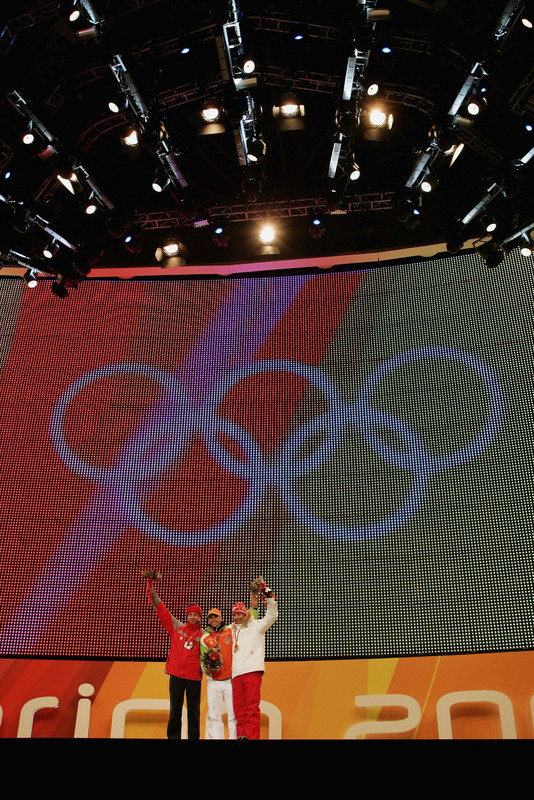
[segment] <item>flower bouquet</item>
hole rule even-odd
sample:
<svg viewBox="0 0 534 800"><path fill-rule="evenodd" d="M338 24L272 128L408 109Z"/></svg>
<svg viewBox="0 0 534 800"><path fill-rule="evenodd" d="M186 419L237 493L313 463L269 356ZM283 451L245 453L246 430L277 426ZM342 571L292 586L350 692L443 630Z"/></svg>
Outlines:
<svg viewBox="0 0 534 800"><path fill-rule="evenodd" d="M219 670L223 665L223 660L221 654L221 647L217 645L202 653L201 660L204 671L208 673Z"/></svg>

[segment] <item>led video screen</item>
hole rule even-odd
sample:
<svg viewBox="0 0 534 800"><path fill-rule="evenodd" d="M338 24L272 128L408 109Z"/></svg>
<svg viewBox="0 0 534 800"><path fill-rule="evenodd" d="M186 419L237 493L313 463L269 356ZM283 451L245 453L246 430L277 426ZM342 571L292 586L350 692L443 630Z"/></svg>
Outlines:
<svg viewBox="0 0 534 800"><path fill-rule="evenodd" d="M164 659L169 642L145 596L144 570L160 571L159 593L171 612L182 620L189 601L220 608L228 621L234 601L248 601L249 580L263 575L279 598L280 618L267 635L268 659L353 658L523 649L534 647L531 604L533 590L532 527L532 272L522 258L510 256L498 270L488 270L474 253L352 272L190 280L87 281L65 299L54 298L45 284L31 291L12 278L1 281L2 344L0 353L2 418L0 531L3 598L0 611L0 654L123 659Z"/></svg>

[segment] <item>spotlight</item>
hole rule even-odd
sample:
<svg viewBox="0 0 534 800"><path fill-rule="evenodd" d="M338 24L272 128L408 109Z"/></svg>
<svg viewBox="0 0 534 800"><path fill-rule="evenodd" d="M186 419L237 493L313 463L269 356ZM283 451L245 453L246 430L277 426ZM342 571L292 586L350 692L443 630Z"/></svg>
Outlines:
<svg viewBox="0 0 534 800"><path fill-rule="evenodd" d="M170 178L164 174L158 173L152 183L152 188L155 192L160 193L164 191L169 187L170 183Z"/></svg>
<svg viewBox="0 0 534 800"><path fill-rule="evenodd" d="M97 204L95 203L93 198L90 198L87 203L85 207L84 211L86 215L91 216L95 214L97 212L98 208Z"/></svg>
<svg viewBox="0 0 534 800"><path fill-rule="evenodd" d="M494 268L503 262L506 252L502 244L491 240L489 241L475 244L475 250L483 260L488 268Z"/></svg>
<svg viewBox="0 0 534 800"><path fill-rule="evenodd" d="M323 214L319 210L315 210L310 216L309 221L308 232L311 237L315 239L321 239L325 235L326 229L325 223Z"/></svg>
<svg viewBox="0 0 534 800"><path fill-rule="evenodd" d="M428 173L423 179L421 183L421 190L425 193L429 193L433 191L438 185L438 181L436 177Z"/></svg>
<svg viewBox="0 0 534 800"><path fill-rule="evenodd" d="M355 181L359 179L361 175L361 171L360 168L356 162L354 161L349 171L349 180L351 181Z"/></svg>
<svg viewBox="0 0 534 800"><path fill-rule="evenodd" d="M467 100L466 105L466 109L469 116L473 117L477 116L484 111L487 105L486 99L483 95L483 89L472 93Z"/></svg>
<svg viewBox="0 0 534 800"><path fill-rule="evenodd" d="M274 241L276 233L274 227L270 224L265 224L260 230L259 235L259 239L262 244L270 244Z"/></svg>
<svg viewBox="0 0 534 800"><path fill-rule="evenodd" d="M255 255L263 257L269 256L273 257L279 254L280 250L276 242L276 231L274 226L270 222L266 222L261 227L258 235L260 246L255 250Z"/></svg>
<svg viewBox="0 0 534 800"><path fill-rule="evenodd" d="M28 269L22 278L24 282L28 288L35 288L37 285L37 281L36 274L34 270Z"/></svg>
<svg viewBox="0 0 534 800"><path fill-rule="evenodd" d="M34 143L35 139L35 136L30 126L30 129L25 132L22 137L22 143L28 146Z"/></svg>
<svg viewBox="0 0 534 800"><path fill-rule="evenodd" d="M56 176L59 182L73 195L82 191L82 187L74 170L71 165L66 165L59 168Z"/></svg>
<svg viewBox="0 0 534 800"><path fill-rule="evenodd" d="M161 247L158 247L155 252L156 260L161 263L161 266L168 268L185 266L188 251L184 244L176 237L173 238L169 237L164 242Z"/></svg>
<svg viewBox="0 0 534 800"><path fill-rule="evenodd" d="M446 245L447 251L451 253L456 253L463 247L464 243L464 238L459 231L453 231L449 236Z"/></svg>
<svg viewBox="0 0 534 800"><path fill-rule="evenodd" d="M494 218L491 217L487 214L482 214L480 217L480 223L486 233L491 233L496 230L497 224Z"/></svg>
<svg viewBox="0 0 534 800"><path fill-rule="evenodd" d="M213 98L208 98L210 99L205 100L201 112L201 116L204 121L208 123L216 122L220 117L221 112L219 103Z"/></svg>
<svg viewBox="0 0 534 800"><path fill-rule="evenodd" d="M250 56L244 55L238 59L237 63L237 67L245 74L249 75L255 71L256 67L254 59Z"/></svg>
<svg viewBox="0 0 534 800"><path fill-rule="evenodd" d="M43 256L48 259L53 259L57 254L59 250L59 243L55 240L50 241L43 249Z"/></svg>
<svg viewBox="0 0 534 800"><path fill-rule="evenodd" d="M336 115L336 124L339 135L348 137L352 135L357 125L358 118L356 105L353 101L345 100L341 102Z"/></svg>
<svg viewBox="0 0 534 800"><path fill-rule="evenodd" d="M213 232L212 239L215 244L220 247L227 247L230 242L230 236L227 229L223 225L218 225L214 227Z"/></svg>
<svg viewBox="0 0 534 800"><path fill-rule="evenodd" d="M122 140L125 145L132 148L139 146L139 139L137 130L134 128L129 128L125 130L122 136Z"/></svg>
<svg viewBox="0 0 534 800"><path fill-rule="evenodd" d="M382 108L378 106L371 109L369 113L369 122L372 127L377 128L386 128L391 129L393 123L393 119L392 114L388 115L386 111Z"/></svg>
<svg viewBox="0 0 534 800"><path fill-rule="evenodd" d="M370 96L374 96L378 94L379 88L379 87L377 83L372 83L368 86L367 90L367 94Z"/></svg>
<svg viewBox="0 0 534 800"><path fill-rule="evenodd" d="M123 235L122 241L124 246L127 251L133 254L137 254L141 252L142 248L143 239L140 233L136 231L128 231Z"/></svg>
<svg viewBox="0 0 534 800"><path fill-rule="evenodd" d="M128 100L122 97L121 98L113 99L109 100L107 105L110 111L114 114L118 114L124 112L128 106Z"/></svg>
<svg viewBox="0 0 534 800"><path fill-rule="evenodd" d="M67 288L63 279L58 282L53 282L51 286L51 293L60 298L64 298L68 296L68 292Z"/></svg>
<svg viewBox="0 0 534 800"><path fill-rule="evenodd" d="M247 158L249 162L255 163L261 161L266 151L266 146L264 141L258 138L256 138L249 143L247 147Z"/></svg>
<svg viewBox="0 0 534 800"><path fill-rule="evenodd" d="M365 139L379 141L383 140L393 126L393 115L381 104L373 104L365 107L362 113L362 121L365 125L365 130L363 135Z"/></svg>
<svg viewBox="0 0 534 800"><path fill-rule="evenodd" d="M281 96L280 106L273 106L273 118L276 119L279 130L300 130L304 128L304 121L305 109L304 105L299 103L297 95L292 92L288 92Z"/></svg>
<svg viewBox="0 0 534 800"><path fill-rule="evenodd" d="M534 253L533 242L531 238L527 234L523 234L521 241L521 245L520 252L522 256L527 257L532 257Z"/></svg>
<svg viewBox="0 0 534 800"><path fill-rule="evenodd" d="M194 120L198 126L198 133L201 135L223 133L225 132L225 127L223 123L224 111L223 107L220 102L213 98L208 98L203 103L201 111L195 117L197 118Z"/></svg>

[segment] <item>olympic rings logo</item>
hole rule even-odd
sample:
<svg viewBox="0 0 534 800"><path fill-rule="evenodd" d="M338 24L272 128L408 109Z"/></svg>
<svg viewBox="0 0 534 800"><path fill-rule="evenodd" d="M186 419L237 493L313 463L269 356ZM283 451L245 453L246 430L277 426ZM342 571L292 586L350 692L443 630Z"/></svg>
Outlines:
<svg viewBox="0 0 534 800"><path fill-rule="evenodd" d="M121 363L100 367L81 376L66 389L53 409L50 425L51 440L58 455L70 470L97 484L111 486L128 523L161 542L185 546L209 544L229 535L249 520L257 510L267 489L274 487L292 515L304 528L323 536L348 542L366 541L391 532L408 522L422 506L433 475L468 462L480 454L493 442L501 427L504 410L503 394L496 376L483 361L466 352L448 348L423 348L405 352L382 363L367 379L354 402L344 402L333 383L319 368L287 360L269 360L250 363L233 370L215 382L199 408L194 408L185 389L175 375L143 364ZM441 456L432 455L425 448L420 436L402 420L372 406L372 395L379 382L399 367L416 361L437 358L451 360L467 367L483 381L488 398L486 421L472 442L455 452ZM348 425L355 427L371 449L383 460L412 474L411 485L402 503L382 520L366 524L340 524L318 519L293 490L294 480L320 467L334 453ZM138 375L156 381L165 393L165 409L149 421L111 467L100 467L83 460L68 445L64 431L65 415L70 404L83 389L100 380L127 375ZM224 520L201 530L182 531L166 527L147 515L144 509L147 479L157 478L182 456L194 436L201 436L210 455L221 468L248 483L248 490L239 506ZM303 378L324 394L328 410L291 432L282 443L275 455L267 459L252 435L239 425L218 415L217 408L232 388L245 379L266 372L288 373ZM380 438L380 430L391 431L404 443L404 450L396 450ZM246 456L243 460L232 454L223 444L221 433L234 440ZM316 449L300 457L302 445L321 433Z"/></svg>

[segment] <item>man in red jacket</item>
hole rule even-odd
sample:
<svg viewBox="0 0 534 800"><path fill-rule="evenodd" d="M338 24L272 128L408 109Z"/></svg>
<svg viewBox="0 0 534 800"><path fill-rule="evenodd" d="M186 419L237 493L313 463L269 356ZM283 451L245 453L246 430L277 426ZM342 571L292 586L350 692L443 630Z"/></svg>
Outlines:
<svg viewBox="0 0 534 800"><path fill-rule="evenodd" d="M171 639L170 649L164 670L169 676L170 713L167 729L167 738L172 739L181 739L182 711L185 696L187 706L188 738L198 740L200 736L200 705L202 673L200 663L200 641L203 631L200 624L202 612L198 605L193 604L186 607L186 622L184 623L175 618L167 609L151 585L149 589L152 602L158 617Z"/></svg>

